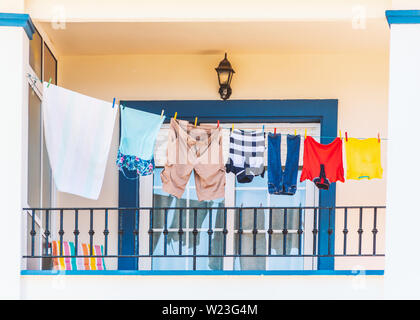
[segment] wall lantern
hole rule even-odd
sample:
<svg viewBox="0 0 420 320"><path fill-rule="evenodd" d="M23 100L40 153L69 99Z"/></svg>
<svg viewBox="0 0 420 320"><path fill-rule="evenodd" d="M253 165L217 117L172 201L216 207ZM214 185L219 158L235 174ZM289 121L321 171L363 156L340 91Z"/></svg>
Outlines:
<svg viewBox="0 0 420 320"><path fill-rule="evenodd" d="M220 85L219 92L220 96L223 100L227 100L230 96L232 92L230 85L232 78L232 77L235 72L232 67L230 63L227 59L227 53L225 53L225 55L224 59L220 62L218 67L214 69L217 71L219 84Z"/></svg>

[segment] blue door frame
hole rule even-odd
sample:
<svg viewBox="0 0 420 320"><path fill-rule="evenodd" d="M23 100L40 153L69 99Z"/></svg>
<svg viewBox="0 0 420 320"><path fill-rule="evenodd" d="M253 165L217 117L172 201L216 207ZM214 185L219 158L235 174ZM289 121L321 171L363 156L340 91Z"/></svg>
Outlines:
<svg viewBox="0 0 420 320"><path fill-rule="evenodd" d="M254 123L263 122L269 123L286 122L319 122L321 129L321 143L325 144L330 143L337 134L338 99L323 99L321 100L230 100L226 101L216 100L200 100L120 101L124 106L135 109L158 114L164 109L167 117L164 122L168 123L170 118L177 112L178 118L192 122L198 116L198 122L208 122L233 123L250 122ZM119 237L119 254L124 255L132 255L135 247L134 236L135 217L133 212L120 212L119 221L119 230L125 230ZM139 185L137 180L128 180L120 172L119 177L119 207L139 207ZM319 254L328 254L328 232L329 226L335 226L335 211L331 216L331 222L327 210L321 210L319 222L320 226L318 242ZM328 191L320 190L319 207L335 207L336 187L334 182ZM129 258L119 258L118 265L118 270L137 270L137 259ZM334 270L334 257L323 257L318 259L318 270ZM334 255L334 232L331 236L331 255Z"/></svg>

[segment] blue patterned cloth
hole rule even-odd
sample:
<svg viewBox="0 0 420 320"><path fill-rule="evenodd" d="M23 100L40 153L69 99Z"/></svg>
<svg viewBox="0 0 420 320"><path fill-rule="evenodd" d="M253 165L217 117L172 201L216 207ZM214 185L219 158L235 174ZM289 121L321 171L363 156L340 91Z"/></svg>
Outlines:
<svg viewBox="0 0 420 320"><path fill-rule="evenodd" d="M140 176L144 176L152 174L154 169L154 159L148 160L143 160L135 156L126 155L122 154L119 150L117 157L117 159L116 163L121 171L124 167L125 168L130 171L134 171Z"/></svg>
<svg viewBox="0 0 420 320"><path fill-rule="evenodd" d="M128 178L125 174L127 170L131 173L137 174L137 176L144 176L152 174L154 169L154 161L153 157L155 142L158 133L165 118L159 115L130 108L123 107L121 110L121 138L116 163L120 171Z"/></svg>

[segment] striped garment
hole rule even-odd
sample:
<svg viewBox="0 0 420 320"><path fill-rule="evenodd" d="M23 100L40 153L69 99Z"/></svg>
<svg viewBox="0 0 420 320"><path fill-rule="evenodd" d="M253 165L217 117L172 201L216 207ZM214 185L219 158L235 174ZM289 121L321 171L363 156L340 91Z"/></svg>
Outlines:
<svg viewBox="0 0 420 320"><path fill-rule="evenodd" d="M235 174L239 183L248 183L252 181L254 177L259 175L264 176L265 167L264 164L265 142L265 133L261 131L246 131L238 129L234 129L231 133L230 138L229 158L226 167L226 172L231 172Z"/></svg>
<svg viewBox="0 0 420 320"><path fill-rule="evenodd" d="M53 269L56 270L106 270L104 258L87 257L75 258L64 257L62 258L53 258ZM62 256L75 256L75 246L73 242L69 242L63 241L62 250ZM78 245L78 249L77 256L90 256L90 245L83 243ZM60 256L60 241L52 241L52 250L53 256ZM98 245L94 245L93 250L93 255L99 256L103 255L103 246Z"/></svg>

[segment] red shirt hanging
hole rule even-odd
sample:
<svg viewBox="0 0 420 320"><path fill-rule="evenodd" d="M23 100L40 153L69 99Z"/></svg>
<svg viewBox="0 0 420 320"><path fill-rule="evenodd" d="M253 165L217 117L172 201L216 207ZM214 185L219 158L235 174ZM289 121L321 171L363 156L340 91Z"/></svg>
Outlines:
<svg viewBox="0 0 420 320"><path fill-rule="evenodd" d="M303 168L300 180L302 182L308 179L315 182L316 185L321 189L329 189L329 183L338 181L345 182L342 154L342 140L338 137L332 142L326 145L318 143L315 139L308 135L304 142Z"/></svg>

